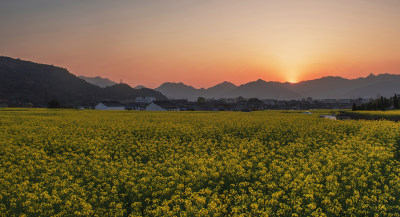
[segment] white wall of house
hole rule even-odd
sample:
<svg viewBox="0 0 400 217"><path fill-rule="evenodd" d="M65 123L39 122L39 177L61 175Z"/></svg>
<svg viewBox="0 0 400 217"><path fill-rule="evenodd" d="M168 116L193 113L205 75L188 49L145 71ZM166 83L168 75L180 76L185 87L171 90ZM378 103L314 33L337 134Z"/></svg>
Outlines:
<svg viewBox="0 0 400 217"><path fill-rule="evenodd" d="M102 103L100 103L96 105L95 108L97 110L125 110L125 107L121 106L122 107L108 107Z"/></svg>
<svg viewBox="0 0 400 217"><path fill-rule="evenodd" d="M158 105L153 102L151 103L147 106L146 107L146 111L167 111L167 110Z"/></svg>

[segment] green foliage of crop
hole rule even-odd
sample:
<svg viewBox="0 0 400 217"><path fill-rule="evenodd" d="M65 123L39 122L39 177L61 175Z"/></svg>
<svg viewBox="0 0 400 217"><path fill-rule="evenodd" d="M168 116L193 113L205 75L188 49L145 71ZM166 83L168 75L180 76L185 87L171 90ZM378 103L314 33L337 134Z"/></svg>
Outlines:
<svg viewBox="0 0 400 217"><path fill-rule="evenodd" d="M400 141L400 129L398 122L382 121L336 121L318 118L317 114L313 115L276 111L253 112L249 113L235 112L154 112L57 110L35 109L15 110L0 110L0 215L7 216L268 216L400 216L400 167L398 159L398 148Z"/></svg>

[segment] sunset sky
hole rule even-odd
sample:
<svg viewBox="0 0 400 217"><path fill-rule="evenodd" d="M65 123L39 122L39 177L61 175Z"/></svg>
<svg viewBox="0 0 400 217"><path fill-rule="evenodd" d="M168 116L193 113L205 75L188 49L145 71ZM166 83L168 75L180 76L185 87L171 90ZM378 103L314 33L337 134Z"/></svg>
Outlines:
<svg viewBox="0 0 400 217"><path fill-rule="evenodd" d="M400 0L300 0L296 1L280 0L157 0L84 0L1 0L0 5L0 55L23 59L65 67L72 73L78 75L105 77L135 86L141 84L148 87L154 88L165 82L182 82L195 87L209 87L224 81L240 84L259 79L270 81L295 81L308 80L330 75L352 78L374 74L387 73L400 74Z"/></svg>

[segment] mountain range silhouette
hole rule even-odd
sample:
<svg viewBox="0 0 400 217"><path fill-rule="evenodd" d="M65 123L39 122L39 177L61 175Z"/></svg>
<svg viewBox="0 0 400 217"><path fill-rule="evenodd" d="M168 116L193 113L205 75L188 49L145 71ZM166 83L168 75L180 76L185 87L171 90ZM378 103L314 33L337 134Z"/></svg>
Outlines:
<svg viewBox="0 0 400 217"><path fill-rule="evenodd" d="M166 82L153 90L140 85L134 88L122 83L117 83L106 78L77 76L73 75L64 68L6 57L0 57L0 101L5 101L13 105L21 105L25 103L31 103L41 106L45 105L49 100L56 98L66 105L82 104L89 101L112 100L133 100L138 96L154 96L157 100L174 99L182 99L195 100L199 97L210 98L231 98L238 97L266 99L293 100L309 97L316 99L340 99L373 98L381 96L388 97L400 92L400 75L394 74L382 74L376 75L372 74L368 76L355 79L350 79L334 76L323 77L318 79L303 81L295 83L258 80L240 85L236 85L226 81L209 88L202 88L198 89L183 83Z"/></svg>
<svg viewBox="0 0 400 217"><path fill-rule="evenodd" d="M163 84L155 89L169 98L178 99L185 99L194 100L198 97L213 98L228 98L241 96L247 98L274 99L291 100L309 97L316 99L343 99L366 98L375 98L380 96L384 96L388 97L400 92L400 75L392 74L381 74L377 75L371 74L368 76L355 79L348 79L340 77L330 76L312 80L302 81L297 83L266 81L260 79L256 81L251 82L237 86L231 83L226 81L212 87L205 89L206 88L197 89L191 86L186 85L182 83L174 83L168 82Z"/></svg>

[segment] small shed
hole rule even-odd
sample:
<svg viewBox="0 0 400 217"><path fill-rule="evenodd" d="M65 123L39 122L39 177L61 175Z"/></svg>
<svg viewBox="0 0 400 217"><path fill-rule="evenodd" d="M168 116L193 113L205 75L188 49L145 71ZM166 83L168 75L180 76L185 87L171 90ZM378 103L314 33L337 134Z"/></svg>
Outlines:
<svg viewBox="0 0 400 217"><path fill-rule="evenodd" d="M117 101L103 101L99 103L95 106L96 111L97 110L125 110L125 106L121 103Z"/></svg>
<svg viewBox="0 0 400 217"><path fill-rule="evenodd" d="M153 101L153 102L146 106L146 111L180 111L180 109L174 104L168 101Z"/></svg>

